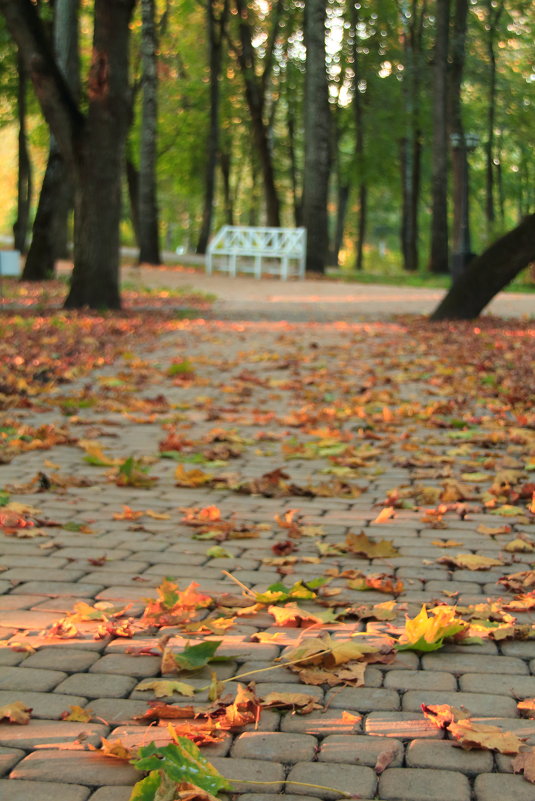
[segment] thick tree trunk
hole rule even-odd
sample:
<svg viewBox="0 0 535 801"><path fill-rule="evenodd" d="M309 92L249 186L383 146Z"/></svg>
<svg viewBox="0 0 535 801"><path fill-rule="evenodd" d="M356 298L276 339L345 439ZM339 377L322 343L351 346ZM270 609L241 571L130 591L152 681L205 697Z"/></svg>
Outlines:
<svg viewBox="0 0 535 801"><path fill-rule="evenodd" d="M328 217L327 208L331 160L330 145L330 112L328 98L328 82L326 68L325 29L327 0L307 0L305 16L305 41L307 52L306 60L304 125L305 139L304 191L303 196L303 219L307 232L307 272L325 273L328 251Z"/></svg>
<svg viewBox="0 0 535 801"><path fill-rule="evenodd" d="M14 247L22 253L26 252L26 245L32 193L32 167L28 148L27 125L27 73L20 52L17 57L18 85L17 99L19 128L18 135L18 165L17 194L17 217L13 227Z"/></svg>
<svg viewBox="0 0 535 801"><path fill-rule="evenodd" d="M445 297L431 316L431 320L457 319L468 320L477 317L494 296L512 281L518 273L535 260L535 214L531 214L517 227L496 241L485 251L471 262L464 273L459 277Z"/></svg>
<svg viewBox="0 0 535 801"><path fill-rule="evenodd" d="M133 0L95 0L95 20L92 62L89 77L89 106L85 134L75 166L75 250L71 289L65 303L65 307L120 308L119 277L119 230L121 207L121 180L123 172L124 146L129 121L128 84L129 44L129 24L133 7Z"/></svg>
<svg viewBox="0 0 535 801"><path fill-rule="evenodd" d="M66 167L54 135L51 132L48 160L32 232L32 239L25 264L23 275L24 280L42 281L54 277L56 258L68 258L68 217L73 205L73 189L72 178ZM80 69L79 58L78 25L79 0L56 0L54 8L54 48L59 67L75 98L79 96Z"/></svg>
<svg viewBox="0 0 535 801"><path fill-rule="evenodd" d="M432 211L430 256L428 268L431 273L448 273L449 263L448 238L448 144L447 99L448 82L447 78L450 0L436 0L436 33L433 72L433 134L432 157Z"/></svg>
<svg viewBox="0 0 535 801"><path fill-rule="evenodd" d="M159 234L156 177L157 149L157 125L158 113L157 98L158 86L157 63L157 38L155 20L155 0L141 0L142 26L141 41L142 67L142 101L138 207L139 211L139 240L140 248L139 259L140 263L161 264Z"/></svg>
<svg viewBox="0 0 535 801"><path fill-rule="evenodd" d="M209 53L210 79L210 118L207 145L205 183L202 224L196 251L199 255L206 253L212 227L214 200L216 189L217 161L218 161L220 126L219 116L220 98L220 82L222 63L222 43L228 17L230 0L225 0L219 17L216 16L214 0L209 0L206 4Z"/></svg>

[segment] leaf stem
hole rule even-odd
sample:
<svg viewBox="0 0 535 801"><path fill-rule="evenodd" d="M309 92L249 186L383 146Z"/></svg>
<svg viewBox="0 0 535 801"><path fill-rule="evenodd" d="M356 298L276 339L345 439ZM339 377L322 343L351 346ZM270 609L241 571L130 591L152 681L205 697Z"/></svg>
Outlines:
<svg viewBox="0 0 535 801"><path fill-rule="evenodd" d="M243 583L229 572L225 570L220 571L237 584L244 592L246 594L250 597L256 600L256 594L251 590Z"/></svg>
<svg viewBox="0 0 535 801"><path fill-rule="evenodd" d="M277 665L272 665L268 667L252 670L223 679L218 683L223 684L253 675L293 665L305 661L307 657L306 656L291 661L283 662ZM321 656L331 652L333 649L325 649L325 650L317 652L312 655L314 657ZM210 685L198 689L197 692L201 692L210 688Z"/></svg>

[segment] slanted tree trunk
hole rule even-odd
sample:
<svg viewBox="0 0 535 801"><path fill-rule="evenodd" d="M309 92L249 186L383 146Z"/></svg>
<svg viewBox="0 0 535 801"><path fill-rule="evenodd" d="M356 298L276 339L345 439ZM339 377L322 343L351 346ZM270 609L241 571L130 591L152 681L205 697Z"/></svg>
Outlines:
<svg viewBox="0 0 535 801"><path fill-rule="evenodd" d="M202 224L196 250L197 254L205 254L207 248L212 226L213 210L216 187L217 164L219 148L220 122L219 118L220 96L220 84L223 50L222 46L229 12L230 0L225 0L219 16L216 13L216 4L213 0L209 0L206 4L206 16L208 36L210 76L210 117L207 147L205 183Z"/></svg>
<svg viewBox="0 0 535 801"><path fill-rule="evenodd" d="M18 165L17 194L17 217L13 227L14 247L22 253L26 253L26 246L32 191L32 167L28 147L27 124L27 71L21 55L19 52L17 58L18 84L17 101L19 126L18 137Z"/></svg>
<svg viewBox="0 0 535 801"><path fill-rule="evenodd" d="M450 4L450 0L436 0L436 32L433 71L433 134L432 157L432 204L431 245L428 269L433 273L448 273L449 265L448 234L448 146L447 99L448 81L447 76Z"/></svg>
<svg viewBox="0 0 535 801"><path fill-rule="evenodd" d="M22 277L24 280L37 281L47 280L54 276L56 259L68 257L68 217L73 205L73 183L60 152L54 135L51 131L48 160L32 231L32 239L26 260ZM59 67L75 98L79 96L79 76L80 72L78 30L79 0L56 0L54 7L54 49Z"/></svg>
<svg viewBox="0 0 535 801"><path fill-rule="evenodd" d="M494 296L512 281L518 273L535 260L535 214L530 214L518 226L493 243L487 250L471 261L466 270L455 282L443 300L431 315L431 320L457 319L468 320L477 317Z"/></svg>
<svg viewBox="0 0 535 801"><path fill-rule="evenodd" d="M140 252L139 257L140 263L161 264L159 236L156 177L157 149L157 126L158 114L157 95L158 91L157 52L158 46L155 19L155 0L141 0L142 29L141 36L142 75L141 83L142 95L140 158L138 190L138 220Z"/></svg>
<svg viewBox="0 0 535 801"><path fill-rule="evenodd" d="M304 124L305 142L304 188L303 197L303 221L307 231L307 271L324 274L326 267L328 252L328 218L327 207L331 160L330 147L330 112L328 98L328 82L326 68L325 29L327 0L307 0L305 12L305 41L307 54L306 59Z"/></svg>

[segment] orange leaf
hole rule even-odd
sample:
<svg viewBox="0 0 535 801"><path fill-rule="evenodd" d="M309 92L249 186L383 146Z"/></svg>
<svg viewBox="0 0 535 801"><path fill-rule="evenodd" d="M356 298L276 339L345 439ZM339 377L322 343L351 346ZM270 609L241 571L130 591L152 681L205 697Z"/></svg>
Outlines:
<svg viewBox="0 0 535 801"><path fill-rule="evenodd" d="M384 507L373 522L377 524L385 523L393 517L395 516L395 511L393 507Z"/></svg>
<svg viewBox="0 0 535 801"><path fill-rule="evenodd" d="M65 711L61 714L60 718L67 721L84 722L89 722L93 717L93 713L91 709L85 709L77 705L72 705L68 708L72 711L69 712Z"/></svg>

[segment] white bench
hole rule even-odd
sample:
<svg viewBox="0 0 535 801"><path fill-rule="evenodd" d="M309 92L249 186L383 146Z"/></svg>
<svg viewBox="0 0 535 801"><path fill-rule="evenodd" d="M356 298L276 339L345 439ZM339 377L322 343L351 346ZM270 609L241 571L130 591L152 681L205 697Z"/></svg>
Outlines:
<svg viewBox="0 0 535 801"><path fill-rule="evenodd" d="M0 250L0 276L19 276L21 271L20 258L20 252L17 250Z"/></svg>
<svg viewBox="0 0 535 801"><path fill-rule="evenodd" d="M209 275L215 270L226 272L235 277L238 272L253 274L257 278L261 278L263 273L274 274L284 280L294 276L304 279L306 256L306 228L249 227L225 225L216 235L209 244L207 252L207 271Z"/></svg>

